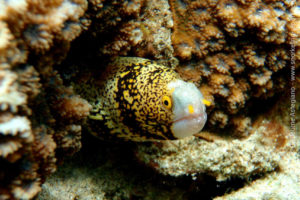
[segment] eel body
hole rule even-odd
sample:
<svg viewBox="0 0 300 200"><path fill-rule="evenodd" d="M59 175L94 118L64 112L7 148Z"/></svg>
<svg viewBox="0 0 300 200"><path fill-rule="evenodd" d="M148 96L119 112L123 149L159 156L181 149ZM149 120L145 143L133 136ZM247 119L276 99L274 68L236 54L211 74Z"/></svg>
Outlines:
<svg viewBox="0 0 300 200"><path fill-rule="evenodd" d="M199 133L205 124L207 116L205 110L205 101L199 89L192 83L184 82L174 70L168 67L158 64L153 61L147 59L132 57L119 57L114 62L110 63L100 75L94 74L86 81L82 83L74 85L76 92L89 101L93 108L87 121L87 126L93 135L101 137L105 135L136 141L169 140L179 139Z"/></svg>

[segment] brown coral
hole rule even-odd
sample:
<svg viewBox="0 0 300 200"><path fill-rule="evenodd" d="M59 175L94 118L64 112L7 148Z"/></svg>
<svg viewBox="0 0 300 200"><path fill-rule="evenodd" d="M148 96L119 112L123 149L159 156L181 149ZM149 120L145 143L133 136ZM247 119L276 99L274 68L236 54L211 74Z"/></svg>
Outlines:
<svg viewBox="0 0 300 200"><path fill-rule="evenodd" d="M228 104L227 105L227 109L229 113L233 114L237 113L239 109L243 108L248 97L249 96L245 95L245 91L242 90L239 86L238 84L231 89L231 93L229 97L227 99Z"/></svg>
<svg viewBox="0 0 300 200"><path fill-rule="evenodd" d="M17 107L25 103L26 101L26 96L22 93L18 91L18 84L16 83L17 77L16 73L14 73L8 70L0 70L0 78L1 82L0 95L0 105L1 111L12 110L10 111L15 112L17 111Z"/></svg>
<svg viewBox="0 0 300 200"><path fill-rule="evenodd" d="M185 1L170 1L174 22L174 30L172 36L172 43L174 47L174 55L178 57L181 61L177 71L187 80L193 80L213 102L208 111L213 113L207 118L213 124L218 124L222 127L226 126L222 123L215 123L216 119L215 111L219 112L221 110L224 115L228 116L228 124L236 124L235 117L239 118L239 114L245 111L246 104L250 105L258 98L266 99L272 97L282 91L288 84L288 67L292 64L291 61L296 63L300 59L298 55L300 44L299 39L299 3L294 1L266 1L262 0L254 1L230 0L208 1ZM219 44L219 48L207 48L211 43L210 37L215 37L214 43ZM212 25L216 31L204 32ZM294 47L294 57L291 59L290 49ZM294 64L297 69L300 65ZM223 122L227 121L224 117Z"/></svg>
<svg viewBox="0 0 300 200"><path fill-rule="evenodd" d="M55 138L60 149L60 153L62 153L62 157L64 155L72 155L80 150L81 146L81 126L79 125L72 124L65 127L64 126L64 130L57 130L57 133L55 134Z"/></svg>
<svg viewBox="0 0 300 200"><path fill-rule="evenodd" d="M263 133L265 137L264 138L261 142L265 145L275 145L277 149L278 149L284 146L287 142L290 136L289 131L284 125L277 121L273 120L269 121L263 121L261 125L263 130L262 133Z"/></svg>
<svg viewBox="0 0 300 200"><path fill-rule="evenodd" d="M251 123L252 125L251 119L250 117L240 116L235 116L231 121L232 128L234 136L236 136L238 138L243 138L247 137L250 133L252 129Z"/></svg>
<svg viewBox="0 0 300 200"><path fill-rule="evenodd" d="M53 93L49 92L52 79L46 79L53 74L52 65L61 61L56 55L60 53L62 58L66 53L65 48L60 48L60 46L68 48L70 41L77 37L84 27L81 18L87 8L87 1L83 0L66 1L62 0L44 1L30 0L26 1L7 1L1 2L0 11L0 129L0 183L1 199L31 199L41 190L40 186L46 176L55 171L57 158L62 159L55 152L68 147L61 147L57 140L62 138L57 136L56 130L60 130L73 123L77 123L85 117L89 111L89 105L77 96L69 103L62 106L56 112L50 105L54 104L52 96L56 96L57 89ZM64 129L71 135L80 135L81 129L77 127ZM67 92L61 83L55 87L60 89L60 95L66 94L71 99L72 90ZM67 124L59 123L54 118L57 112L68 113L61 117ZM81 146L77 143L71 152L78 151ZM74 110L74 104L83 109ZM67 136L61 140L67 140ZM58 99L62 101L61 95ZM53 48L54 44L58 47Z"/></svg>
<svg viewBox="0 0 300 200"><path fill-rule="evenodd" d="M222 54L217 54L219 55L208 57L206 58L205 62L213 69L217 72L224 74L230 74L229 69L230 71L230 67L225 60L227 57L226 55Z"/></svg>
<svg viewBox="0 0 300 200"><path fill-rule="evenodd" d="M73 96L63 98L55 105L53 106L57 109L60 110L59 114L61 118L73 120L79 120L88 116L89 112L89 111L91 108L87 101L81 98L77 95L73 95Z"/></svg>
<svg viewBox="0 0 300 200"><path fill-rule="evenodd" d="M31 146L36 139L34 132L33 132L31 123L28 118L20 113L23 107L27 108L26 103L27 99L27 95L19 91L18 85L16 81L18 76L17 74L7 70L1 70L1 94L2 92L0 119L0 140L1 164L0 170L2 175L1 178L1 183L0 187L6 199L32 198L40 189L39 184L40 178L37 174L37 170L38 164L34 162ZM33 185L37 184L37 187L28 187L26 191L21 188L28 186L27 183L33 183ZM30 166L25 167L26 163ZM10 186L12 190L8 190Z"/></svg>
<svg viewBox="0 0 300 200"><path fill-rule="evenodd" d="M217 126L221 128L223 128L227 125L229 118L228 120L228 115L221 111L216 111L212 113L210 117L211 117L209 122L210 122L211 125Z"/></svg>
<svg viewBox="0 0 300 200"><path fill-rule="evenodd" d="M22 148L33 141L34 137L31 131L30 121L24 117L18 116L14 116L10 114L4 114L0 117L4 120L1 123L0 129L1 135L1 146L0 153L2 158L6 158L9 162L14 162L20 158L20 152L17 152Z"/></svg>
<svg viewBox="0 0 300 200"><path fill-rule="evenodd" d="M210 76L209 84L215 91L214 93L220 96L224 97L228 97L230 94L230 88L233 87L234 83L234 79L230 76L221 74L214 73L216 74L212 74L211 78Z"/></svg>
<svg viewBox="0 0 300 200"><path fill-rule="evenodd" d="M250 81L251 81L253 85L257 85L261 86L266 85L271 78L272 72L266 69L261 69L263 70L257 70L253 72L255 73L251 74L250 75Z"/></svg>
<svg viewBox="0 0 300 200"><path fill-rule="evenodd" d="M172 24L171 13L169 10L169 6L166 0L147 1L143 0L125 1L127 0L115 1L99 1L91 0L92 10L89 15L93 21L90 30L93 34L94 38L90 43L93 44L97 41L100 54L112 56L133 54L142 57L153 57L163 59L171 59L173 50L171 46L170 36ZM99 40L99 38L105 38L105 40Z"/></svg>
<svg viewBox="0 0 300 200"><path fill-rule="evenodd" d="M87 101L74 94L73 89L64 85L62 80L59 74L55 71L51 72L47 71L45 72L41 72L42 76L46 82L45 82L44 86L45 88L44 95L46 95L48 99L45 103L49 106L48 110L45 114L49 116L48 119L55 132L56 133L52 135L57 144L57 151L70 155L71 155L80 150L81 146L81 120L88 116L90 111L91 107ZM49 70L53 70L51 67Z"/></svg>
<svg viewBox="0 0 300 200"><path fill-rule="evenodd" d="M217 23L216 19L212 17L211 13L215 5L215 1L206 0L208 1L195 1L191 2L187 1L170 1L171 10L175 14L173 15L174 23L174 31L172 35L172 42L175 51L174 54L182 59L190 59L194 56L202 58L211 52L220 51L223 47L225 43L224 35L218 26L214 25Z"/></svg>

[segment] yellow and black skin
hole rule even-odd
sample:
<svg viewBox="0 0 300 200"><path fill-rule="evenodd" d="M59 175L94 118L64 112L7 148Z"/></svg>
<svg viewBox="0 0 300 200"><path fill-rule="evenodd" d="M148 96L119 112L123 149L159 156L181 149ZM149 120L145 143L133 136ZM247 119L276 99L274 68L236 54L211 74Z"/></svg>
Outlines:
<svg viewBox="0 0 300 200"><path fill-rule="evenodd" d="M109 137L114 136L128 140L137 141L146 141L157 140L176 139L173 135L171 130L172 120L172 110L171 91L166 88L169 82L180 78L178 74L172 69L158 64L150 60L141 58L120 57L107 66L105 71L98 77L94 75L84 83L74 85L75 90L92 105L92 110L87 121L87 125L91 133L96 136L101 137L106 133Z"/></svg>

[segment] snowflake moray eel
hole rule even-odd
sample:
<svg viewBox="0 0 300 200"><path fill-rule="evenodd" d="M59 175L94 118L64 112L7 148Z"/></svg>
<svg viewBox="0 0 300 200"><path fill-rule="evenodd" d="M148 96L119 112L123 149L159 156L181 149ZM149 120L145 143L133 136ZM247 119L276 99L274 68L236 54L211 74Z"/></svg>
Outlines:
<svg viewBox="0 0 300 200"><path fill-rule="evenodd" d="M90 132L94 135L100 137L104 134L134 141L169 140L179 139L199 133L202 129L206 121L207 117L205 105L210 104L203 97L200 91L194 84L183 81L173 69L156 63L148 59L133 57L119 57L107 66L104 72L97 76L94 75L90 78L86 82L74 85L75 91L88 101L92 106L92 110L88 118L87 123Z"/></svg>

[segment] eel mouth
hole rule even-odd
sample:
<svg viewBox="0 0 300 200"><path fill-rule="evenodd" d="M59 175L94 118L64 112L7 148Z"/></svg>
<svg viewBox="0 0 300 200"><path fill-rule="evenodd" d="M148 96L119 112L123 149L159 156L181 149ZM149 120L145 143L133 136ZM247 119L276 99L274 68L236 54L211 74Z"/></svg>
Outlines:
<svg viewBox="0 0 300 200"><path fill-rule="evenodd" d="M206 122L207 117L206 113L200 113L202 114L198 114L190 115L174 120L172 125L172 129L174 136L175 137L179 139L182 138L186 137L191 136L200 132L204 126Z"/></svg>
<svg viewBox="0 0 300 200"><path fill-rule="evenodd" d="M202 114L193 115L189 115L178 119L173 121L173 123L175 123L186 120L191 120L199 118L204 118L204 114L200 113Z"/></svg>

